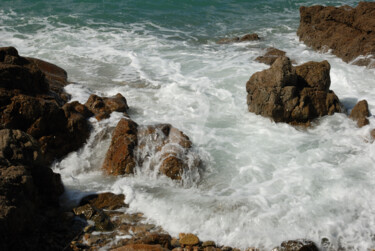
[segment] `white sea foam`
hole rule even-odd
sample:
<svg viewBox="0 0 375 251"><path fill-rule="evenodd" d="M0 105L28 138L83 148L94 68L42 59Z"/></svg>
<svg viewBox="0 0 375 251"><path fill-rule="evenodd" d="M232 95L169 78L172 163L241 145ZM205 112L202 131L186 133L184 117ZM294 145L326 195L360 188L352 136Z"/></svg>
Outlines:
<svg viewBox="0 0 375 251"><path fill-rule="evenodd" d="M350 110L358 100L366 98L373 113L375 106L375 71L347 64L330 54L322 54L314 52L299 42L292 26L285 26L257 31L265 39L260 42L235 45L216 45L213 40L206 43L188 42L170 38L172 33L185 37L194 36L191 32L176 31L155 24L141 23L108 29L79 28L66 26L52 27L47 19L34 19L31 23L45 25L40 31L32 36L19 33L12 29L0 28L2 38L1 45L15 45L21 54L43 58L59 65L67 70L70 80L79 83L65 87L75 100L85 102L91 92L103 95L112 95L120 92L126 97L130 108L130 115L138 124L169 123L185 132L194 143L199 153L206 161L206 167L199 182L192 186L185 187L167 178L140 172L132 177L105 177L101 171L101 165L110 142L111 132L122 115L115 113L108 119L98 122L93 118L93 133L85 146L54 165L54 170L60 172L68 191L66 196L77 201L86 193L92 191L109 191L125 194L131 210L143 212L149 220L159 224L173 235L183 232L194 232L203 240L211 239L222 245L230 245L243 248L253 246L269 249L288 239L307 238L319 243L323 237L327 237L335 248L342 246L363 250L374 248L372 227L375 223L374 175L375 145L370 143L369 131L375 126L375 119L370 117L371 124L360 129L343 114L321 118L311 129L299 130L284 124L275 124L268 119L247 112L245 83L253 73L269 67L253 61L267 46L274 46L286 51L288 55L299 63L327 60L331 63L331 87L343 102L346 108ZM157 36L146 29L150 25L164 36Z"/></svg>

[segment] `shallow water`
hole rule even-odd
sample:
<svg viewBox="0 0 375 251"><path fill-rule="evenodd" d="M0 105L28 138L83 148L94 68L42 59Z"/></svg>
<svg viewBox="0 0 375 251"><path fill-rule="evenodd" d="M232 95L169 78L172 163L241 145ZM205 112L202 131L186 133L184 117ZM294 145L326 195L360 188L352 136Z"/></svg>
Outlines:
<svg viewBox="0 0 375 251"><path fill-rule="evenodd" d="M73 202L90 191L110 191L125 194L131 210L143 212L150 221L159 224L173 235L183 232L194 232L203 240L213 240L220 244L244 248L252 246L270 249L285 240L307 237L319 244L324 236L331 241L334 249L342 246L359 250L374 248L375 202L373 194L375 190L375 145L368 142L371 125L358 129L355 123L342 114L322 118L307 130L296 129L288 125L275 123L247 111L245 83L253 73L268 67L253 60L271 45L283 50L299 64L312 60L317 61L328 60L331 65L331 87L349 111L360 99L368 99L370 111L375 109L375 71L347 64L330 54L319 54L300 43L296 35L299 19L298 6L319 3L329 5L356 5L358 1L279 1L190 1L184 3L172 1L127 1L123 4L112 1L5 1L0 3L0 46L15 46L21 54L45 59L66 69L70 80L76 84L65 87L74 99L84 103L90 94L113 95L119 92L125 96L130 107L130 116L139 124L170 123L186 133L195 145L194 151L203 159L205 166L201 173L185 177L182 185L148 171L139 172L133 177L104 177L100 168L110 141L110 134L122 115L114 113L110 119L99 122L92 118L94 128L92 136L82 149L54 165L54 170L60 172L67 189L63 199ZM257 32L263 40L239 44L219 45L215 43L219 38L237 36ZM375 120L372 116L369 121L374 125Z"/></svg>

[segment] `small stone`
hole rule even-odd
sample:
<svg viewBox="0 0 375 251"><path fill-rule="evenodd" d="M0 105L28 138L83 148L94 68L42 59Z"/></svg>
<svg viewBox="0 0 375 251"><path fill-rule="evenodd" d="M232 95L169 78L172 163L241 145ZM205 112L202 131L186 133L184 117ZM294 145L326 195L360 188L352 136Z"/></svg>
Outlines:
<svg viewBox="0 0 375 251"><path fill-rule="evenodd" d="M171 246L175 248L178 247L180 247L180 243L178 239L176 238L172 238L171 241Z"/></svg>
<svg viewBox="0 0 375 251"><path fill-rule="evenodd" d="M193 246L199 244L199 238L195 235L190 233L184 234L186 233L180 233L179 236L180 240L179 241L181 245L186 246Z"/></svg>

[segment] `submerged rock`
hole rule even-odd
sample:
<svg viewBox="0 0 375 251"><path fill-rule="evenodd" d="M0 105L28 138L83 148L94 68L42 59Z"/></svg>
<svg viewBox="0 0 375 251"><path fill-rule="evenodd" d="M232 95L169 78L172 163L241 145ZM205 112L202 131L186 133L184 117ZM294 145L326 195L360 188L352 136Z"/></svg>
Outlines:
<svg viewBox="0 0 375 251"><path fill-rule="evenodd" d="M321 50L326 51L331 48L333 54L341 58L347 63L362 55L364 58L354 62L355 64L366 65L369 67L375 67L375 2L360 2L356 8L344 6L338 8L330 6L326 7L322 6L300 7L300 24L297 33L301 41L317 50Z"/></svg>
<svg viewBox="0 0 375 251"><path fill-rule="evenodd" d="M245 86L248 92L247 101L249 111L263 116L272 118L276 122L284 122L296 125L307 125L314 119L326 115L331 115L336 112L341 112L341 106L337 97L334 92L329 90L330 84L330 79L329 75L330 67L329 63L325 61L319 63L315 62L308 62L297 67L293 67L289 58L285 57L279 57L272 65L269 69L253 74Z"/></svg>
<svg viewBox="0 0 375 251"><path fill-rule="evenodd" d="M369 120L366 118L370 116L370 114L367 101L365 100L361 100L363 101L360 101L355 105L350 114L349 117L357 122L358 127L362 127L369 124Z"/></svg>
<svg viewBox="0 0 375 251"><path fill-rule="evenodd" d="M109 118L110 114L115 111L124 113L127 117L126 113L129 108L126 99L119 93L114 96L110 97L100 97L96 95L92 94L89 98L85 104L85 105L95 116L99 121L106 118Z"/></svg>
<svg viewBox="0 0 375 251"><path fill-rule="evenodd" d="M271 65L275 62L278 57L281 57L286 55L286 52L278 49L277 48L269 47L271 48L267 48L266 53L262 56L257 57L255 60L256 61L266 64Z"/></svg>
<svg viewBox="0 0 375 251"><path fill-rule="evenodd" d="M227 38L220 39L220 40L216 42L219 44L226 44L238 42L255 41L260 40L258 34L254 33L250 34L247 34L241 37Z"/></svg>
<svg viewBox="0 0 375 251"><path fill-rule="evenodd" d="M168 124L161 124L146 126L138 126L133 120L121 119L112 135L112 140L103 165L104 170L109 174L118 175L132 174L136 165L142 168L147 168L151 170L158 169L160 173L164 174L172 179L180 180L184 170L189 169L189 155L192 143L186 135L182 132ZM200 161L196 158L190 166L193 168L198 168Z"/></svg>

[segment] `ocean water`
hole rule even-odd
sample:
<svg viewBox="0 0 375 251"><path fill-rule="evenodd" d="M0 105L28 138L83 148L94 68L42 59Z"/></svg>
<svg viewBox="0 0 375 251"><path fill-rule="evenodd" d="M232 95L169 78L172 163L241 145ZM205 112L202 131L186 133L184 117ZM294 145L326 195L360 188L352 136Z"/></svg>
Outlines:
<svg viewBox="0 0 375 251"><path fill-rule="evenodd" d="M374 248L375 220L375 145L371 143L369 133L375 126L375 119L371 116L369 125L360 129L343 113L318 119L310 129L302 130L283 124L277 124L247 111L245 84L252 74L269 67L254 61L268 47L273 46L286 51L288 56L298 63L327 60L331 63L331 87L349 112L358 100L367 99L372 113L375 108L375 71L345 63L340 59L328 53L317 53L299 42L296 32L299 22L299 6L317 4L355 6L359 1L285 1L203 0L170 1L132 0L126 1L104 0L66 1L0 0L0 46L15 46L21 55L36 57L52 62L67 70L72 85L65 87L75 101L85 102L90 94L113 95L119 92L125 96L130 107L129 116L139 124L170 123L186 133L194 144L194 153L204 161L204 169L185 176L183 183L174 182L146 168L140 168L133 177L105 177L100 170L110 141L111 132L122 115L115 112L109 119L98 122L92 118L93 132L85 147L53 165L54 170L61 173L67 191L62 199L64 203L73 203L85 194L100 191L124 193L132 211L143 212L149 221L160 225L174 237L180 232L193 232L203 240L213 240L219 244L242 248L253 247L269 250L285 240L307 238L320 245L322 238L329 238L331 245L329 250L367 250ZM219 38L239 36L255 32L261 37L260 41L223 45L215 44Z"/></svg>

